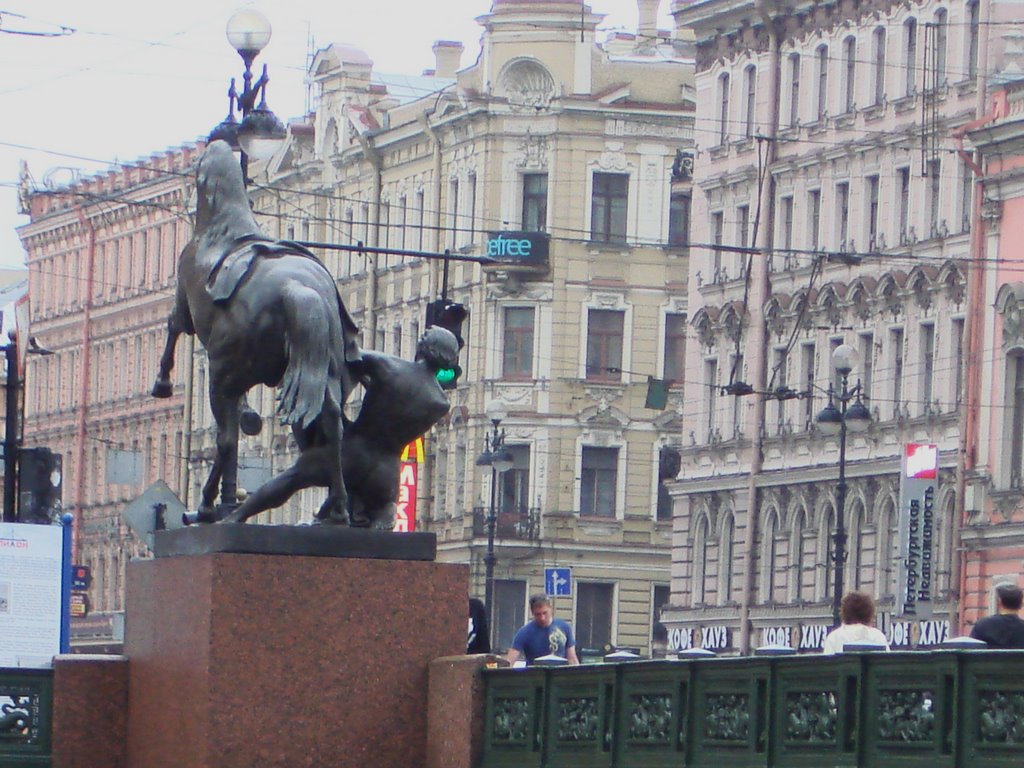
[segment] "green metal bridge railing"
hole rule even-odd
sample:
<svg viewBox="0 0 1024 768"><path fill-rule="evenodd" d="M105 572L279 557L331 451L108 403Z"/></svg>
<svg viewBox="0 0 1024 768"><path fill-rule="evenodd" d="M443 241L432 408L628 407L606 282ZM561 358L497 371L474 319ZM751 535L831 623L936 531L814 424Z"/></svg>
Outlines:
<svg viewBox="0 0 1024 768"><path fill-rule="evenodd" d="M51 764L51 734L53 687L53 672L48 669L22 669L0 668L0 768L48 768Z"/></svg>
<svg viewBox="0 0 1024 768"><path fill-rule="evenodd" d="M688 766L741 767L765 766L821 768L825 766L995 768L1024 765L1024 651L937 651L927 652L845 654L836 656L766 657L638 662L574 667L485 670L486 700L483 768L652 768Z"/></svg>

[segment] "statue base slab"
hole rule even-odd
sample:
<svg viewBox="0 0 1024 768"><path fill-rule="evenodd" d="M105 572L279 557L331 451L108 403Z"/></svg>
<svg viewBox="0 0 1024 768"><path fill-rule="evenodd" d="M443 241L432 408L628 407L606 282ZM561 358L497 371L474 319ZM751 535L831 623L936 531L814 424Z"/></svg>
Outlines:
<svg viewBox="0 0 1024 768"><path fill-rule="evenodd" d="M130 661L128 744L128 768L233 768L310 766L400 768L426 765L428 665L433 659L465 652L468 566L417 561L365 558L238 554L229 552L170 556L165 549L162 558L129 563L125 652ZM384 534L394 540L406 535Z"/></svg>
<svg viewBox="0 0 1024 768"><path fill-rule="evenodd" d="M328 524L314 525L260 525L245 523L216 523L156 532L154 539L154 557L203 555L217 553L232 553L402 560L433 561L436 555L436 534L422 532L400 533Z"/></svg>

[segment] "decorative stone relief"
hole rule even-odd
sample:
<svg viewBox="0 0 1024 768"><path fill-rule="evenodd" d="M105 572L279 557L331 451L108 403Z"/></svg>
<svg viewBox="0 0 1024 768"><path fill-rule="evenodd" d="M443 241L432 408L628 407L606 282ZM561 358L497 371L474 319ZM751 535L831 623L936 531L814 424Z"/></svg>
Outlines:
<svg viewBox="0 0 1024 768"><path fill-rule="evenodd" d="M545 67L536 61L525 59L520 59L510 63L501 76L499 89L507 98L511 107L515 111L529 110L542 111L549 109L551 100L556 96L556 85L554 79Z"/></svg>
<svg viewBox="0 0 1024 768"><path fill-rule="evenodd" d="M789 692L786 697L786 739L807 743L835 743L838 720L838 709L834 693L830 691L816 691L812 692Z"/></svg>
<svg viewBox="0 0 1024 768"><path fill-rule="evenodd" d="M531 709L529 700L525 698L499 698L494 701L492 737L493 741L510 744L515 743L525 743L528 738Z"/></svg>
<svg viewBox="0 0 1024 768"><path fill-rule="evenodd" d="M567 742L576 742L593 741L597 739L600 722L598 701L596 697L561 698L558 703L557 736L558 741Z"/></svg>
<svg viewBox="0 0 1024 768"><path fill-rule="evenodd" d="M671 696L658 694L640 694L631 696L629 700L628 731L628 739L632 742L647 744L666 744L670 742L670 731L673 712Z"/></svg>
<svg viewBox="0 0 1024 768"><path fill-rule="evenodd" d="M598 165L599 169L605 171L626 172L628 169L628 165L624 151L624 145L620 142L606 142L604 151L598 161Z"/></svg>
<svg viewBox="0 0 1024 768"><path fill-rule="evenodd" d="M980 694L977 706L979 728L978 741L995 744L1024 744L1024 693L1017 691L985 691Z"/></svg>
<svg viewBox="0 0 1024 768"><path fill-rule="evenodd" d="M878 733L880 740L892 742L930 742L934 740L935 717L935 698L930 690L884 690L879 693L878 706Z"/></svg>
<svg viewBox="0 0 1024 768"><path fill-rule="evenodd" d="M518 155L515 164L517 168L548 168L549 141L547 136L537 135L528 132L520 141L517 149Z"/></svg>
<svg viewBox="0 0 1024 768"><path fill-rule="evenodd" d="M751 719L748 694L707 694L705 701L704 731L706 738L721 741L746 742L748 739Z"/></svg>

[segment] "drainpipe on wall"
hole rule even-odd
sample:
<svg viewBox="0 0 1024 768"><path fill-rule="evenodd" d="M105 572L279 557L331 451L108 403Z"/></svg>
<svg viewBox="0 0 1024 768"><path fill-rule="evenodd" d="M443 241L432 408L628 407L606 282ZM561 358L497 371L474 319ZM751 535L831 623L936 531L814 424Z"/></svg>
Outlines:
<svg viewBox="0 0 1024 768"><path fill-rule="evenodd" d="M772 227L773 183L769 169L775 158L775 135L779 115L780 41L766 0L758 0L757 9L768 31L770 56L768 86L769 121L764 132L766 143L764 184L759 192L760 217L756 245L759 251L751 261L751 289L747 306L747 313L750 320L750 347L756 352L751 363L751 376L755 392L765 392L767 375L766 325L762 309L770 290L768 267L768 256L773 243ZM751 648L750 610L754 600L757 582L756 551L759 524L759 514L757 494L757 479L762 470L765 403L763 395L755 394L751 426L752 440L749 479L747 489L747 523L745 532L744 577L740 609L740 653L749 655Z"/></svg>
<svg viewBox="0 0 1024 768"><path fill-rule="evenodd" d="M369 247L377 247L379 240L380 210L382 199L382 159L379 153L368 138L357 133L358 140L367 160L372 166L374 175L373 184L372 203L370 209L370 221L368 231ZM363 340L364 345L372 349L376 341L377 320L375 310L378 295L377 254L367 254L368 272L365 298L366 304L365 321L366 333Z"/></svg>
<svg viewBox="0 0 1024 768"><path fill-rule="evenodd" d="M80 379L79 402L77 416L75 455L75 469L76 473L72 546L72 562L80 562L82 529L84 521L83 506L85 495L85 447L87 424L89 387L91 360L91 309L93 300L96 235L94 226L87 216L83 208L80 204L76 209L80 225L87 239L85 300L83 306L83 315L81 333L82 350Z"/></svg>
<svg viewBox="0 0 1024 768"><path fill-rule="evenodd" d="M956 590L949 618L950 627L958 635L963 633L963 604L967 589L966 556L962 543L962 533L968 522L965 496L967 474L976 466L981 359L983 348L983 326L985 270L979 269L973 272L967 269L968 303L963 332L966 344L963 366L964 398L960 424L961 438L956 477L956 518L951 545L951 586L955 585ZM989 54L991 3L985 0L981 5L980 31L985 32L978 46L977 84L975 112L976 120L980 121L986 112L986 89ZM984 226L981 214L984 191L984 179L979 172L975 182L972 216L972 236L969 256L974 263L980 264L986 255ZM981 161L980 153L976 155L971 170L979 168Z"/></svg>

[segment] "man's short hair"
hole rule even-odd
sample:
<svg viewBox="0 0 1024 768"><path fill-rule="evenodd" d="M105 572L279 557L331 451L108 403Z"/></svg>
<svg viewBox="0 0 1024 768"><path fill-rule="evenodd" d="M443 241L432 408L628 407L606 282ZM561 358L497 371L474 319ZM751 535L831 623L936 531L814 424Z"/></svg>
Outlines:
<svg viewBox="0 0 1024 768"><path fill-rule="evenodd" d="M874 602L870 596L862 592L851 592L843 596L840 607L840 616L842 624L860 624L869 625L873 623L875 612Z"/></svg>
<svg viewBox="0 0 1024 768"><path fill-rule="evenodd" d="M545 595L539 594L531 596L529 603L531 613L537 607L545 605L551 607L552 604L550 599Z"/></svg>
<svg viewBox="0 0 1024 768"><path fill-rule="evenodd" d="M1024 592L1019 586L1012 584L1003 584L996 587L996 594L999 601L1002 606L1010 610L1020 610L1024 601Z"/></svg>

